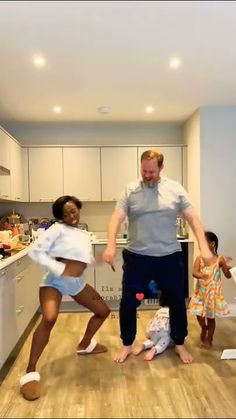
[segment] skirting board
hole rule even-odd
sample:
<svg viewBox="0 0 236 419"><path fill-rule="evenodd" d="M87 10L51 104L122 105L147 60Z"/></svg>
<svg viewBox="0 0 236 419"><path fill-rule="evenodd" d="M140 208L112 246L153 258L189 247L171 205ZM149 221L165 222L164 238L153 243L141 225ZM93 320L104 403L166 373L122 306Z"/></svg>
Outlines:
<svg viewBox="0 0 236 419"><path fill-rule="evenodd" d="M221 359L224 360L229 360L236 359L236 349L226 349L222 352Z"/></svg>

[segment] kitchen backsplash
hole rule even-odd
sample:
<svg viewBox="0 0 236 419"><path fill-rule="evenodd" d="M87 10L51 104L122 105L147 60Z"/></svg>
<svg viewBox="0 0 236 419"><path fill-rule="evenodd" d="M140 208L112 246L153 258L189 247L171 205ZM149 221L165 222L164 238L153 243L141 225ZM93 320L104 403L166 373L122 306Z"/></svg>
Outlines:
<svg viewBox="0 0 236 419"><path fill-rule="evenodd" d="M109 220L115 205L115 202L85 202L81 211L81 217L80 222L88 224L89 231L100 232L107 231ZM52 205L51 203L12 203L0 202L0 217L8 213L11 213L14 207L15 212L18 212L24 215L27 220L31 218L40 218L44 217L53 218L51 209Z"/></svg>

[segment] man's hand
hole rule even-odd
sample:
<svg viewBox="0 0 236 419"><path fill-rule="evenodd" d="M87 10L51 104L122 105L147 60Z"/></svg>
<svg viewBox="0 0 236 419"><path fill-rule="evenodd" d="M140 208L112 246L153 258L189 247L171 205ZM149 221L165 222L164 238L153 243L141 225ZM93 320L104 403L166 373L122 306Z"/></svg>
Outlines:
<svg viewBox="0 0 236 419"><path fill-rule="evenodd" d="M205 265L209 266L215 263L215 257L209 249L204 250L206 251L202 251L201 256L203 260Z"/></svg>
<svg viewBox="0 0 236 419"><path fill-rule="evenodd" d="M116 253L116 246L108 245L105 250L103 254L103 261L113 266Z"/></svg>

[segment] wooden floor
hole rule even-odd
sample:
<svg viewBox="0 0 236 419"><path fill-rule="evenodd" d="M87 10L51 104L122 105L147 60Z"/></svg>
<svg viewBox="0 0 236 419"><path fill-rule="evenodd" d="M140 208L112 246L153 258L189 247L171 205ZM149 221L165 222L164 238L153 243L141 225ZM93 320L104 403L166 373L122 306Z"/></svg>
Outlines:
<svg viewBox="0 0 236 419"><path fill-rule="evenodd" d="M189 336L186 342L196 361L191 365L183 365L171 347L151 362L143 362L143 353L138 357L130 356L125 364L116 364L113 360L113 356L120 343L118 316L116 311L109 318L97 334L97 339L108 346L109 353L77 357L75 350L79 334L84 328L89 317L89 313L67 313L61 314L51 336L50 342L40 360L38 369L42 377L43 393L41 398L33 402L27 402L20 395L18 382L27 362L32 333L27 338L20 353L10 371L0 387L0 418L52 418L56 417L65 418L132 418L155 417L170 418L236 418L236 360L219 360L223 349L236 347L236 319L219 319L217 323L214 346L211 350L203 350L199 348L199 328L194 318L189 315ZM146 323L153 316L153 311L141 311L138 317L138 340L143 339Z"/></svg>

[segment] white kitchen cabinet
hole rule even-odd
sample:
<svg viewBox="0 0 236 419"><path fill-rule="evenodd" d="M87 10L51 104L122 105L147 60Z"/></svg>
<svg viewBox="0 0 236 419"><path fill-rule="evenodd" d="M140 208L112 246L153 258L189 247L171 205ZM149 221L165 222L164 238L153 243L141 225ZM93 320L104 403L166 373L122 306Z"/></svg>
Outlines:
<svg viewBox="0 0 236 419"><path fill-rule="evenodd" d="M123 261L122 253L124 246L117 245L117 251L114 265L115 269L114 273L109 264L105 264L101 266L96 268L95 273L95 287L98 292L105 301L120 301L121 295L122 280L123 270L122 271ZM95 255L103 253L105 249L105 245L95 245Z"/></svg>
<svg viewBox="0 0 236 419"><path fill-rule="evenodd" d="M0 127L0 166L2 166L7 169L10 170L10 143L11 139L9 135L3 130ZM0 174L0 199L8 200L11 199L11 177L12 176L3 174L5 175Z"/></svg>
<svg viewBox="0 0 236 419"><path fill-rule="evenodd" d="M92 147L76 147L66 148L63 148L63 166L64 170L63 174L64 182L64 194L73 195L77 197L82 201L101 201L101 193L100 148Z"/></svg>
<svg viewBox="0 0 236 419"><path fill-rule="evenodd" d="M0 166L2 166L10 170L10 142L11 138L0 126L0 151L1 149L0 158Z"/></svg>
<svg viewBox="0 0 236 419"><path fill-rule="evenodd" d="M183 184L183 157L182 146L160 146L155 147L151 146L145 147L138 147L138 167L140 172L140 162L141 156L143 152L150 149L158 151L164 155L164 167L162 173L162 175L174 180L178 181L179 183Z"/></svg>
<svg viewBox="0 0 236 419"><path fill-rule="evenodd" d="M51 202L63 195L63 173L62 152L62 148L37 147L35 148L29 148L29 180L30 202Z"/></svg>
<svg viewBox="0 0 236 419"><path fill-rule="evenodd" d="M7 267L0 270L0 368L8 357L25 330L37 310L39 306L39 285L42 273L38 267L26 256L23 257Z"/></svg>
<svg viewBox="0 0 236 419"><path fill-rule="evenodd" d="M124 187L126 183L134 181L137 177L138 173L137 168L137 147L101 147L101 160L102 182L102 201L116 201Z"/></svg>
<svg viewBox="0 0 236 419"><path fill-rule="evenodd" d="M11 182L11 199L15 201L23 201L23 150L21 146L15 141L12 139L10 139L10 144L11 176L10 175Z"/></svg>
<svg viewBox="0 0 236 419"><path fill-rule="evenodd" d="M8 267L0 270L0 369L4 363L12 350L16 344L18 340L15 311L15 301L14 296L15 294L13 278L14 274L14 269L12 265Z"/></svg>

